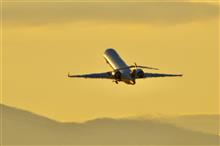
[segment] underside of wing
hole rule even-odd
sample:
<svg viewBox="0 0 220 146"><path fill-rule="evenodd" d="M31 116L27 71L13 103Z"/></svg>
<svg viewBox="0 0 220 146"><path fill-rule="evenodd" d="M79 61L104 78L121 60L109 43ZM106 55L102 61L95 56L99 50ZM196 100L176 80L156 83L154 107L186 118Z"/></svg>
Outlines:
<svg viewBox="0 0 220 146"><path fill-rule="evenodd" d="M110 72L105 72L103 73L98 73L86 74L76 75L72 75L68 74L68 77L73 78L84 78L99 79L113 79L112 73Z"/></svg>
<svg viewBox="0 0 220 146"><path fill-rule="evenodd" d="M183 75L181 74L168 74L154 73L144 73L144 77L142 78L147 78L160 77L180 77Z"/></svg>

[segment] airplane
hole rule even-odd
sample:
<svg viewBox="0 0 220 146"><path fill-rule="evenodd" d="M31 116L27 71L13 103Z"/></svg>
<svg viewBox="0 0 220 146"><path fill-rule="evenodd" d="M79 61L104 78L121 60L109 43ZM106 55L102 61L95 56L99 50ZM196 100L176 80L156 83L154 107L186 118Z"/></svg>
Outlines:
<svg viewBox="0 0 220 146"><path fill-rule="evenodd" d="M109 79L114 81L117 85L119 82L123 82L130 85L135 85L136 81L136 79L140 79L156 77L179 77L183 75L181 74L169 74L153 73L145 72L141 69L149 69L158 70L158 68L156 68L145 66L141 66L136 64L128 66L119 55L113 48L108 48L110 49L106 49L104 53L104 58L113 70L113 71L104 72L100 73L85 74L79 75L74 75L68 74L68 77L71 78L83 78L102 79Z"/></svg>

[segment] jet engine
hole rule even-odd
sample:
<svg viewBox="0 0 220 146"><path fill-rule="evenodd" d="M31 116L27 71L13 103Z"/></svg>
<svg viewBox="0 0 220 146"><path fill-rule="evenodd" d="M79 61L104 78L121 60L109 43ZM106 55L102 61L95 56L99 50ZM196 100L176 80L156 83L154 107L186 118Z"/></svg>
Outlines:
<svg viewBox="0 0 220 146"><path fill-rule="evenodd" d="M112 77L113 75L115 79L120 80L121 78L121 72L119 71L114 71L116 72L112 72Z"/></svg>
<svg viewBox="0 0 220 146"><path fill-rule="evenodd" d="M144 71L141 69L136 69L136 77L139 78L144 78Z"/></svg>

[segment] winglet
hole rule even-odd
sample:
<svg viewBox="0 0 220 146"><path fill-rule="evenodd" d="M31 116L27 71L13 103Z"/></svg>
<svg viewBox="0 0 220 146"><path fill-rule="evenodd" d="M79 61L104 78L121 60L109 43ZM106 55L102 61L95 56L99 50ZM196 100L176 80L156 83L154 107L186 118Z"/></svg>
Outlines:
<svg viewBox="0 0 220 146"><path fill-rule="evenodd" d="M70 73L68 71L68 77L71 77Z"/></svg>
<svg viewBox="0 0 220 146"><path fill-rule="evenodd" d="M182 77L184 75L182 74L177 75Z"/></svg>

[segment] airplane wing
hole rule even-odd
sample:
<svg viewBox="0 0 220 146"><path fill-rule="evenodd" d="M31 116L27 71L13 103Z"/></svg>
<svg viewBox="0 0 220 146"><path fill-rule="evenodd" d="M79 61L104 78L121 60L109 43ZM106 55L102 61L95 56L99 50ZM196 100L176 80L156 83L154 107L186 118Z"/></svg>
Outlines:
<svg viewBox="0 0 220 146"><path fill-rule="evenodd" d="M76 75L72 75L68 74L68 77L73 78L86 78L101 79L113 79L112 73L110 72L104 72L102 73L98 73L86 74Z"/></svg>
<svg viewBox="0 0 220 146"><path fill-rule="evenodd" d="M182 74L168 74L154 73L144 73L144 77L142 78L146 78L159 77L175 77L182 76ZM138 78L137 77L137 79L138 79ZM140 79L140 78L139 77L139 79Z"/></svg>

